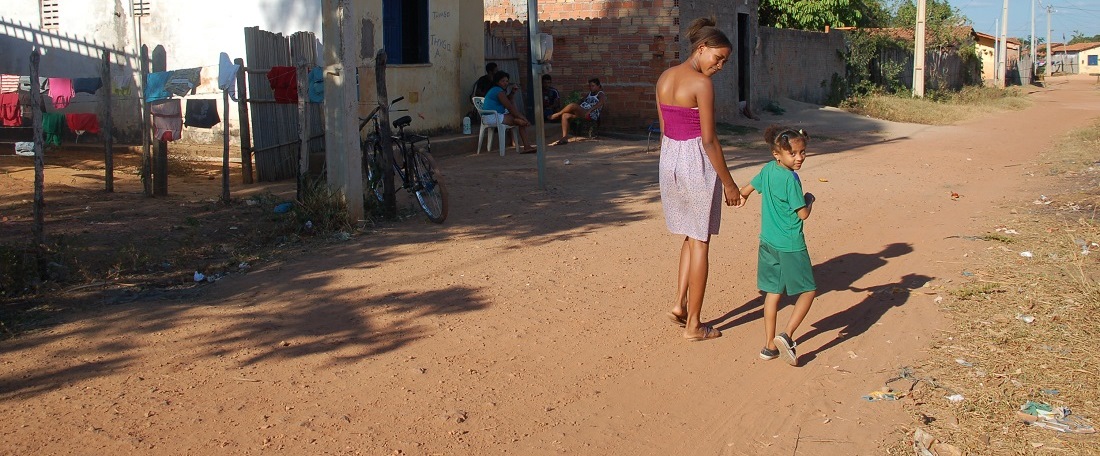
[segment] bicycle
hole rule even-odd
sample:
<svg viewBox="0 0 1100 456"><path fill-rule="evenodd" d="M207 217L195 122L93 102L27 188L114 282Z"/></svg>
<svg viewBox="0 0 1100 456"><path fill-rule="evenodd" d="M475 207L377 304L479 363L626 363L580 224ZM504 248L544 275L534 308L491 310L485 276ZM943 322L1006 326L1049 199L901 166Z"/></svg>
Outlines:
<svg viewBox="0 0 1100 456"><path fill-rule="evenodd" d="M391 136L393 145L392 164L395 178L399 179L401 183L399 188L405 189L417 199L420 206L431 222L443 223L448 214L449 204L447 191L434 160L430 153L430 140L427 136L407 133L403 130L411 124L411 116L403 116L392 122L398 133ZM383 107L380 103L366 118L360 118L360 132L369 123L373 122L374 127L361 142L365 180L364 191L380 202L384 202L383 175L384 158L382 153L380 120L377 112ZM391 102L391 105L405 99L400 97ZM424 142L423 150L416 144Z"/></svg>

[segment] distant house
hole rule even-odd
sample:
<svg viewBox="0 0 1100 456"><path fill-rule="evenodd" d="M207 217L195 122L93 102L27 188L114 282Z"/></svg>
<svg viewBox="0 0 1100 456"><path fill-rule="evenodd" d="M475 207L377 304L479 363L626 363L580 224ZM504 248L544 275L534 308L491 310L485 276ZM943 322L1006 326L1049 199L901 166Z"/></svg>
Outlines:
<svg viewBox="0 0 1100 456"><path fill-rule="evenodd" d="M976 31L973 31L976 51L981 60L982 70L982 80L987 84L992 84L995 79L995 75L997 59L997 43L998 39L996 36ZM1010 75L1006 77L1009 81L1013 80L1011 73L1018 69L1018 63L1020 56L1021 43L1018 39L1012 38L1008 38L1006 44L1006 57L1005 59L1007 71Z"/></svg>
<svg viewBox="0 0 1100 456"><path fill-rule="evenodd" d="M1090 42L1088 43L1079 43L1068 45L1052 46L1051 51L1053 56L1052 63L1054 72L1068 73L1072 74L1079 73L1100 73L1100 42Z"/></svg>

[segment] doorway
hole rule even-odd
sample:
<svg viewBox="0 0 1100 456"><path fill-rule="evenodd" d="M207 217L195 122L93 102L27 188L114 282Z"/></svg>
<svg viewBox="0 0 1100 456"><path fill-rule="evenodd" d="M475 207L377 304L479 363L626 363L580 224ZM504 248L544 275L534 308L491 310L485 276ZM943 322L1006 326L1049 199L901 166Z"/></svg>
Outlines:
<svg viewBox="0 0 1100 456"><path fill-rule="evenodd" d="M750 47L749 43L750 39L750 24L749 15L744 13L739 13L737 19L737 57L738 79L738 87L739 101L744 103L747 107L750 91Z"/></svg>

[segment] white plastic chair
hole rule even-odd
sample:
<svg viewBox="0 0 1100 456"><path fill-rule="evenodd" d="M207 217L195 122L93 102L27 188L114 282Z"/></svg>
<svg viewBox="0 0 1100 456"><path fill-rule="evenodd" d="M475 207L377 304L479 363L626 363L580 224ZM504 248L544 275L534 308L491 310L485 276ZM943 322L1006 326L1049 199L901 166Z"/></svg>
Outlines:
<svg viewBox="0 0 1100 456"><path fill-rule="evenodd" d="M479 131L479 140L476 153L480 153L483 140L485 137L485 131L495 127L499 138L500 146L500 156L505 156L506 144L506 132L512 129L513 142L518 154L520 150L518 131L514 126L504 124L502 121L495 125L488 125L485 117L499 114L495 111L483 109L484 97L472 97L473 104L481 117L481 121ZM491 132L487 136L486 152L492 149L493 136Z"/></svg>

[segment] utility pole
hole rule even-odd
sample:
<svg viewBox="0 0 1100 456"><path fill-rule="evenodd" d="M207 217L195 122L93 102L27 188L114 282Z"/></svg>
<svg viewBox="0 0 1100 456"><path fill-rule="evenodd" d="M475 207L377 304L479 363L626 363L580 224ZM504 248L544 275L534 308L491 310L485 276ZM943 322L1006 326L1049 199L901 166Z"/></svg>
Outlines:
<svg viewBox="0 0 1100 456"><path fill-rule="evenodd" d="M1045 76L1049 76L1052 74L1053 66L1053 56L1051 53L1051 15L1053 11L1052 6L1048 5L1047 8L1047 28L1046 51L1046 61Z"/></svg>
<svg viewBox="0 0 1100 456"><path fill-rule="evenodd" d="M529 83L533 90L532 104L535 122L534 129L537 155L536 159L537 165L538 188L546 190L545 165L545 136L542 85L541 87L542 62L535 59L536 55L535 49L542 47L538 29L538 7L537 0L528 0L528 10L529 60L528 65ZM543 56L540 49L538 53L540 60Z"/></svg>
<svg viewBox="0 0 1100 456"><path fill-rule="evenodd" d="M1008 0L1003 0L1003 4L1002 15L999 34L1000 38L1000 42L998 46L999 52L997 63L996 80L996 85L1001 88L1006 87L1006 62L1007 40Z"/></svg>
<svg viewBox="0 0 1100 456"><path fill-rule="evenodd" d="M1031 5L1030 37L1029 54L1031 68L1030 75L1030 79L1034 80L1034 73L1036 66L1035 29L1035 4L1037 0L1032 0Z"/></svg>
<svg viewBox="0 0 1100 456"><path fill-rule="evenodd" d="M913 84L912 88L913 96L923 98L925 77L924 77L926 37L926 0L917 0L917 18L915 28L914 68L913 71Z"/></svg>

